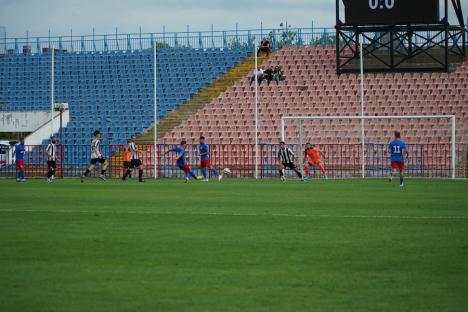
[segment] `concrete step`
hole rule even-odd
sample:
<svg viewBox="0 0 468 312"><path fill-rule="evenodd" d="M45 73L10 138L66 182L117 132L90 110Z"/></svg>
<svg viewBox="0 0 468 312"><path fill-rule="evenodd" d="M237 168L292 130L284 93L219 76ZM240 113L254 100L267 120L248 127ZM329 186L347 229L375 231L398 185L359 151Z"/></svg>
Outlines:
<svg viewBox="0 0 468 312"><path fill-rule="evenodd" d="M238 82L241 79L247 76L254 69L254 56L251 55L230 70L210 85L203 89L197 94L180 105L175 110L159 121L157 129L157 137L160 138L171 131L192 115L198 110L202 108ZM136 139L139 144L150 144L154 142L154 127L151 127ZM267 58L266 55L261 55L258 59L258 63L259 67Z"/></svg>

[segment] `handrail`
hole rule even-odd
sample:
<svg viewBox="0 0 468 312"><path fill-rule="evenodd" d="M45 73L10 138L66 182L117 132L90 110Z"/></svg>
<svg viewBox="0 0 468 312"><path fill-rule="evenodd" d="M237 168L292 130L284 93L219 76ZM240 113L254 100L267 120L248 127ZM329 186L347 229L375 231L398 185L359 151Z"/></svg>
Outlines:
<svg viewBox="0 0 468 312"><path fill-rule="evenodd" d="M151 49L155 46L159 48L192 48L201 49L218 48L253 47L255 43L259 43L265 36L270 39L273 49L278 49L284 46L302 46L334 44L335 29L330 27L326 28L298 28L284 27L276 29L271 29L222 30L174 32L138 33L116 34L90 35L76 35L72 33L68 36L46 36L15 38L8 38L5 32L0 40L0 54L17 54L21 53L28 54L47 53L51 48L69 52L130 51Z"/></svg>
<svg viewBox="0 0 468 312"><path fill-rule="evenodd" d="M156 48L186 48L205 49L218 48L222 49L231 48L244 48L253 49L256 42L257 46L264 37L268 37L274 50L287 46L299 46L336 45L336 29L331 27L317 28L311 27L295 28L287 27L279 28L238 30L218 30L202 31L139 33L113 34L72 35L73 33L67 36L46 36L15 38L9 38L5 32L0 40L0 54L37 54L49 52L52 48L64 52L97 52L120 51L139 51ZM441 36L435 32L423 32Z"/></svg>

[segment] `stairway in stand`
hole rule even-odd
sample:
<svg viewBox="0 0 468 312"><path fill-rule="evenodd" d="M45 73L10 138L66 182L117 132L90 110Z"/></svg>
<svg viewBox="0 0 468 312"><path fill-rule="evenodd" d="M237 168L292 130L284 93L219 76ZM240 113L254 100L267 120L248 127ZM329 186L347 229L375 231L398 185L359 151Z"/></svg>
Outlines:
<svg viewBox="0 0 468 312"><path fill-rule="evenodd" d="M222 76L217 80L186 101L165 117L160 120L157 127L157 137L161 138L171 131L196 112L231 87L235 85L238 80L243 78L251 72L253 71L255 59L254 55L251 55ZM148 129L141 135L137 139L137 143L142 144L152 144L154 141L154 127ZM261 54L258 58L258 67L273 54L268 57L264 54Z"/></svg>

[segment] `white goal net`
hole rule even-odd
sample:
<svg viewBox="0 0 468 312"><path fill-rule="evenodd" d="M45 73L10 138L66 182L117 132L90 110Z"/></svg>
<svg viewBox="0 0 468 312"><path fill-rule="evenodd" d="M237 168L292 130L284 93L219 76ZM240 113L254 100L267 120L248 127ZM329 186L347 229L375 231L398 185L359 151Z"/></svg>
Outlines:
<svg viewBox="0 0 468 312"><path fill-rule="evenodd" d="M433 116L288 116L283 116L281 120L281 137L298 154L298 163L304 164L304 151L306 143L318 145L323 153L323 160L330 176L336 178L359 177L381 177L388 176L390 167L390 154L388 148L388 144L393 138L395 131L399 131L403 140L408 144L409 158L405 161L406 167L406 175L414 177L455 178L456 174L457 155L456 150L456 126L455 115L435 115ZM312 174L319 175L315 170Z"/></svg>

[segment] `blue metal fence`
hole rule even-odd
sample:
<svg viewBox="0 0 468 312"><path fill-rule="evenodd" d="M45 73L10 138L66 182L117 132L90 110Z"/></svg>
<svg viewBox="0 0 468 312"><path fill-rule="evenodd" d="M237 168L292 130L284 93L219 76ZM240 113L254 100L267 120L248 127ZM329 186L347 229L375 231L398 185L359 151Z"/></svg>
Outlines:
<svg viewBox="0 0 468 312"><path fill-rule="evenodd" d="M274 50L286 45L320 45L333 44L334 28L281 28L279 29L265 29L210 31L190 32L137 33L123 34L87 35L53 36L28 38L8 38L5 32L2 37L0 47L0 53L4 54L11 53L42 53L52 48L74 52L123 51L122 50L132 51L150 49L154 47L179 48L189 47L198 49L221 48L229 48L253 46L255 42L259 44L264 37L270 38Z"/></svg>
<svg viewBox="0 0 468 312"><path fill-rule="evenodd" d="M193 32L189 31L185 32L140 33L118 34L120 33L99 35L85 35L53 36L39 37L9 38L5 32L0 40L0 54L29 53L33 54L45 52L52 48L70 52L130 51L139 51L155 47L176 48L182 48L186 47L200 49L246 47L253 47L254 43L259 44L263 38L268 37L274 50L286 46L300 46L335 45L335 28L331 27L321 28L297 28L285 27L287 28L270 29L230 30L216 31L212 30L208 31ZM415 36L416 44L419 39ZM427 35L432 34L428 31Z"/></svg>
<svg viewBox="0 0 468 312"><path fill-rule="evenodd" d="M410 157L406 161L406 175L411 177L440 178L451 178L451 144L446 144L409 144ZM220 170L224 168L230 168L233 173L226 178L253 178L255 171L255 150L253 144L220 144L211 146L211 159L213 166ZM323 160L330 178L354 178L361 177L361 144L324 144L319 146L324 154ZM165 154L177 145L160 144L156 154L153 145L139 145L145 177L152 177L154 173L155 154L158 160L158 176L164 178L183 178L183 172L176 167L176 155L172 153ZM57 177L79 177L90 163L90 145L59 145L57 158L58 168ZM388 149L386 144L365 144L365 171L366 177L387 177L390 169ZM259 144L259 178L278 178L278 144ZM28 146L26 156L26 172L28 177L44 177L47 171L45 152L45 145ZM103 155L109 159L108 177L119 178L123 173L124 145L103 145ZM456 178L468 178L468 144L457 144L456 151ZM200 176L200 165L197 145L187 145L187 162L195 173ZM13 158L8 155L6 161L0 164L0 177L13 177L17 174ZM298 144L289 146L295 154L297 167L303 167L303 149ZM322 177L316 167L311 170L311 177L316 178ZM289 176L294 177L294 172L288 172ZM100 172L97 167L96 175Z"/></svg>

